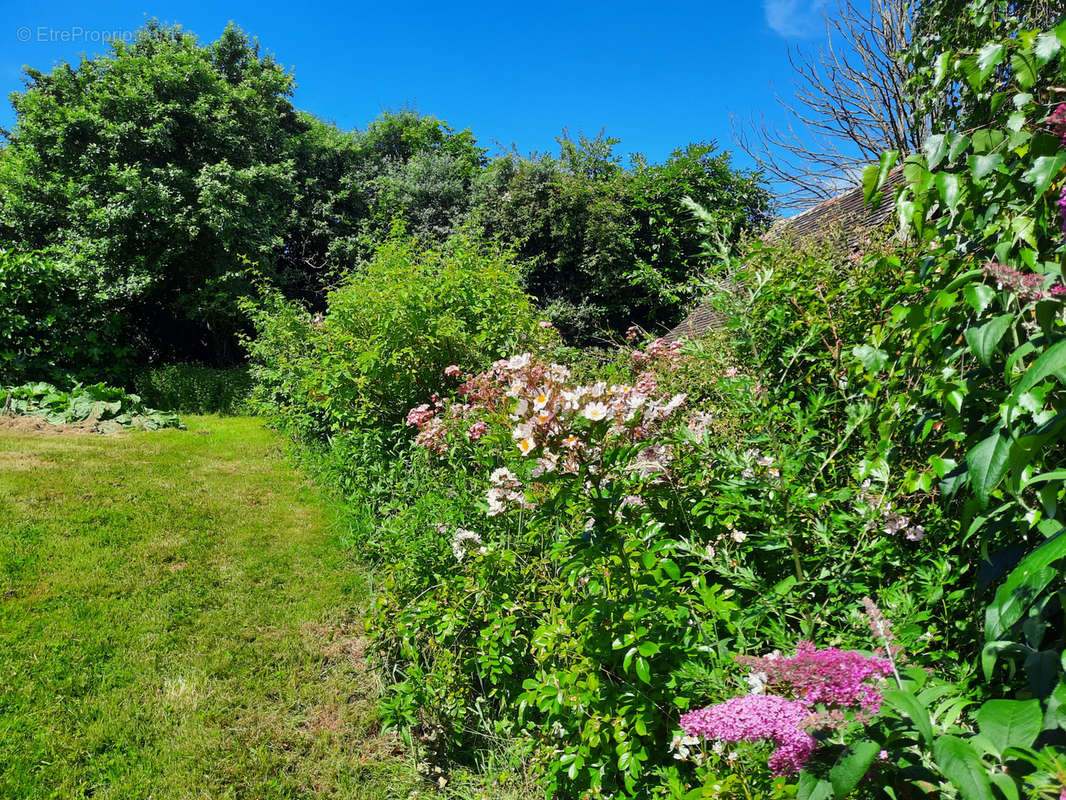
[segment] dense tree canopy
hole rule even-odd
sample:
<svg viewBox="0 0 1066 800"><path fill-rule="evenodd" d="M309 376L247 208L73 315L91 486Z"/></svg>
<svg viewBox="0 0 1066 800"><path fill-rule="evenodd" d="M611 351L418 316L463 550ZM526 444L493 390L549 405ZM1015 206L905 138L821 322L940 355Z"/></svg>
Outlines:
<svg viewBox="0 0 1066 800"><path fill-rule="evenodd" d="M624 167L612 139L562 136L559 155L487 157L471 133L410 109L386 113L362 131L345 131L292 107L294 77L232 24L215 44L204 45L186 31L152 22L131 43L115 42L111 54L60 65L47 74L27 68L25 89L11 96L18 118L0 154L0 248L11 252L64 251L63 264L78 265L76 292L90 327L107 318L113 351L98 337L94 356L68 345L33 349L39 359L52 352L47 371L109 371L116 376L133 364L193 359L225 364L243 357L236 340L247 324L237 301L251 289L253 271L289 296L319 308L328 290L363 265L398 220L421 245L435 248L461 229L514 247L524 269L526 288L574 341L639 324L668 324L676 319L700 274L699 239L681 200L687 194L714 210L735 233L763 222L769 199L752 176L736 172L712 144L689 145L658 166L638 156Z"/></svg>

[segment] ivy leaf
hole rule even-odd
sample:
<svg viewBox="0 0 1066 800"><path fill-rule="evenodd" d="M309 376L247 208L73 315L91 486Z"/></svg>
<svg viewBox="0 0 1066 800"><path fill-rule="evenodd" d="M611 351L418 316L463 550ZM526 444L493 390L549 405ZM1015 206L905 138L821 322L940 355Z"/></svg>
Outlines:
<svg viewBox="0 0 1066 800"><path fill-rule="evenodd" d="M1039 197L1045 193L1051 182L1066 164L1066 153L1057 153L1052 156L1040 156L1035 159L1032 165L1023 175L1023 180L1034 185L1035 194Z"/></svg>
<svg viewBox="0 0 1066 800"><path fill-rule="evenodd" d="M967 452L966 457L971 486L982 508L987 506L990 493L999 483L1006 471L1010 452L1011 438L997 431Z"/></svg>
<svg viewBox="0 0 1066 800"><path fill-rule="evenodd" d="M1060 534L1042 544L1022 560L1011 572L1007 579L998 589L992 603L985 610L985 633L987 642L997 640L1022 617L1033 601L1059 573L1052 565L1066 556L1066 535Z"/></svg>
<svg viewBox="0 0 1066 800"><path fill-rule="evenodd" d="M991 358L1003 336L1009 330L1014 319L1014 314L1004 314L993 318L981 326L968 328L964 333L965 338L971 350L986 367L990 364Z"/></svg>
<svg viewBox="0 0 1066 800"><path fill-rule="evenodd" d="M996 750L996 755L1001 758L1008 747L1030 747L1043 728L1043 716L1039 700L1034 699L1024 701L1016 700L994 699L983 704L976 714L976 720L981 732Z"/></svg>
<svg viewBox="0 0 1066 800"><path fill-rule="evenodd" d="M995 800L985 768L977 752L969 743L957 737L948 735L939 737L933 745L934 756L937 764L950 781L959 791L964 800Z"/></svg>
<svg viewBox="0 0 1066 800"><path fill-rule="evenodd" d="M864 344L855 347L852 352L855 357L869 373L876 374L885 368L888 362L889 357L887 352L874 347L871 345Z"/></svg>

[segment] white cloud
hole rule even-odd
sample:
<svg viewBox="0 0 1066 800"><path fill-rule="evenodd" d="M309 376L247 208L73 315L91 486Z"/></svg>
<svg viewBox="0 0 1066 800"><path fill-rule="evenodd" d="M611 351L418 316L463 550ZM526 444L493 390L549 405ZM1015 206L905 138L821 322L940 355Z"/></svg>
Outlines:
<svg viewBox="0 0 1066 800"><path fill-rule="evenodd" d="M826 0L764 0L764 9L766 21L770 28L783 37L796 38L815 36L823 32L826 9Z"/></svg>

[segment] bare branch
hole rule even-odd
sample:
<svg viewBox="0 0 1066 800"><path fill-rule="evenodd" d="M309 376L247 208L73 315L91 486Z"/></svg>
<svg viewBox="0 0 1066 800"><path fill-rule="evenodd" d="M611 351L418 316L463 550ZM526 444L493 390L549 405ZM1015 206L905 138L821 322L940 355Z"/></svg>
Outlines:
<svg viewBox="0 0 1066 800"><path fill-rule="evenodd" d="M919 147L929 127L907 99L903 89L907 74L901 55L911 42L913 0L871 0L868 7L862 0L839 0L836 15L827 18L825 42L809 51L790 47L788 56L794 72L793 100L777 99L791 120L784 130L769 126L764 118L733 125L735 142L781 188L778 197L781 208L803 209L832 196L857 181L861 168L889 148L911 153Z"/></svg>

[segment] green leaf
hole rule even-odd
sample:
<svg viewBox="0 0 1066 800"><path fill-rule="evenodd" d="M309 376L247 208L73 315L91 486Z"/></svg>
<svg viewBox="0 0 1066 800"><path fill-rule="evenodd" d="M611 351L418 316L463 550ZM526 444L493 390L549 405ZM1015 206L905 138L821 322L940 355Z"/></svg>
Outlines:
<svg viewBox="0 0 1066 800"><path fill-rule="evenodd" d="M959 791L963 800L994 800L986 769L977 752L969 743L955 736L940 736L933 745L934 757L942 772Z"/></svg>
<svg viewBox="0 0 1066 800"><path fill-rule="evenodd" d="M1060 534L1042 544L1022 560L1012 571L997 591L992 603L985 610L985 628L986 642L1000 639L1007 630L1018 621L1036 598L1059 573L1052 565L1066 556L1066 535Z"/></svg>
<svg viewBox="0 0 1066 800"><path fill-rule="evenodd" d="M1016 781L1011 775L999 772L990 773L989 777L992 782L1001 792L1006 800L1019 800L1020 795Z"/></svg>
<svg viewBox="0 0 1066 800"><path fill-rule="evenodd" d="M1066 728L1066 683L1060 682L1053 692L1047 703L1047 711L1044 720L1044 729Z"/></svg>
<svg viewBox="0 0 1066 800"><path fill-rule="evenodd" d="M967 329L964 333L965 338L971 350L985 366L989 365L993 354L1002 338L1010 328L1014 319L1014 314L1005 314L993 318L979 327Z"/></svg>
<svg viewBox="0 0 1066 800"><path fill-rule="evenodd" d="M852 352L855 357L869 373L876 374L882 370L887 365L889 356L886 352L869 345L864 344L855 347Z"/></svg>
<svg viewBox="0 0 1066 800"><path fill-rule="evenodd" d="M863 740L853 743L842 753L837 762L830 770L829 779L836 799L846 798L855 788L865 775L880 749L880 744L871 740Z"/></svg>
<svg viewBox="0 0 1066 800"><path fill-rule="evenodd" d="M671 580L676 581L680 579L680 569L676 562L668 558L664 558L659 562L659 566L667 575Z"/></svg>
<svg viewBox="0 0 1066 800"><path fill-rule="evenodd" d="M1032 649L1016 642L1000 640L987 643L983 648L981 658L982 671L986 680L990 682L996 661L1001 653L1010 653L1021 656L1027 655Z"/></svg>
<svg viewBox="0 0 1066 800"><path fill-rule="evenodd" d="M976 713L976 721L981 732L996 749L996 755L1001 758L1008 747L1028 747L1032 745L1043 728L1043 716L1039 700L1013 700L996 699L985 702Z"/></svg>
<svg viewBox="0 0 1066 800"><path fill-rule="evenodd" d="M949 135L949 146L948 159L953 164L958 158L970 145L970 137L963 134L953 133Z"/></svg>
<svg viewBox="0 0 1066 800"><path fill-rule="evenodd" d="M940 172L935 175L934 179L942 203L953 213L954 213L961 199L962 192L958 175L953 173Z"/></svg>
<svg viewBox="0 0 1066 800"><path fill-rule="evenodd" d="M1060 653L1051 649L1029 653L1024 663L1024 668L1029 680L1028 690L1035 696L1042 699L1049 696L1060 679L1062 670Z"/></svg>
<svg viewBox="0 0 1066 800"><path fill-rule="evenodd" d="M966 302L976 311L978 315L982 314L991 302L996 297L996 292L991 286L981 283L967 285L963 292L963 296Z"/></svg>
<svg viewBox="0 0 1066 800"><path fill-rule="evenodd" d="M951 53L946 51L940 53L936 58L934 62L934 78L933 85L936 86L940 85L948 73L949 68L951 64Z"/></svg>
<svg viewBox="0 0 1066 800"><path fill-rule="evenodd" d="M1032 165L1023 175L1023 180L1034 185L1034 191L1037 196L1042 196L1046 191L1053 180L1066 164L1066 153L1059 152L1052 156L1040 156L1035 159Z"/></svg>
<svg viewBox="0 0 1066 800"><path fill-rule="evenodd" d="M1050 347L1033 362L1013 390L1012 395L1015 399L1021 394L1030 390L1037 384L1050 376L1056 377L1060 383L1066 385L1066 339Z"/></svg>
<svg viewBox="0 0 1066 800"><path fill-rule="evenodd" d="M1027 89L1033 86L1037 79L1037 66L1035 62L1032 58L1020 53L1018 53L1011 57L1011 66L1019 87L1023 89Z"/></svg>
<svg viewBox="0 0 1066 800"><path fill-rule="evenodd" d="M1009 460L1011 442L1011 438L998 430L967 452L966 459L971 486L982 508L986 506L990 495L1005 474Z"/></svg>
<svg viewBox="0 0 1066 800"><path fill-rule="evenodd" d="M869 204L874 200L875 195L884 182L898 158L899 153L895 150L890 150L881 154L878 164L871 164L864 169L862 185L865 202Z"/></svg>
<svg viewBox="0 0 1066 800"><path fill-rule="evenodd" d="M1033 218L1026 215L1019 215L1011 219L1011 229L1015 236L1015 240L1024 241L1035 249L1038 245L1035 235L1035 222Z"/></svg>
<svg viewBox="0 0 1066 800"><path fill-rule="evenodd" d="M800 775L796 796L797 800L832 800L834 796L833 785L827 780L820 778L809 772L803 771Z"/></svg>
<svg viewBox="0 0 1066 800"><path fill-rule="evenodd" d="M1003 59L1005 52L1003 43L988 43L976 55L963 59L961 66L966 79L974 90L980 90L983 86L995 68Z"/></svg>
<svg viewBox="0 0 1066 800"><path fill-rule="evenodd" d="M1035 55L1041 63L1046 63L1058 53L1062 45L1053 33L1046 32L1039 35L1035 43L1034 52Z"/></svg>
<svg viewBox="0 0 1066 800"><path fill-rule="evenodd" d="M941 163L947 154L948 150L947 136L944 134L935 134L927 136L922 145L923 151L926 157L928 169L933 170Z"/></svg>
<svg viewBox="0 0 1066 800"><path fill-rule="evenodd" d="M983 180L986 176L998 168L1003 163L1003 157L998 153L971 156L968 160L968 164L970 173L974 180L979 181Z"/></svg>
<svg viewBox="0 0 1066 800"><path fill-rule="evenodd" d="M638 655L634 660L635 670L638 678L646 684L651 684L651 675L650 666L648 660L642 656Z"/></svg>
<svg viewBox="0 0 1066 800"><path fill-rule="evenodd" d="M904 718L910 720L927 744L932 743L934 736L931 719L928 711L914 695L908 691L900 689L889 689L884 692L883 699Z"/></svg>

